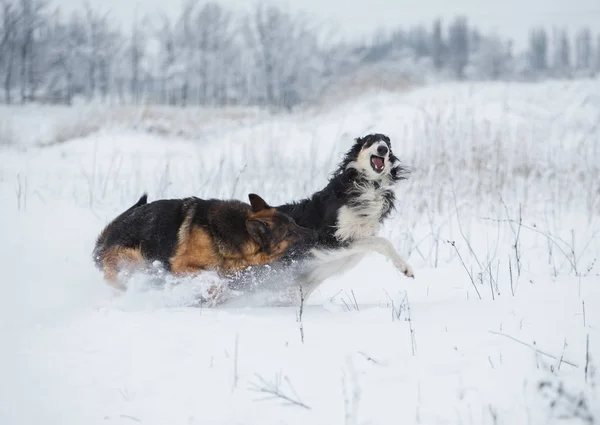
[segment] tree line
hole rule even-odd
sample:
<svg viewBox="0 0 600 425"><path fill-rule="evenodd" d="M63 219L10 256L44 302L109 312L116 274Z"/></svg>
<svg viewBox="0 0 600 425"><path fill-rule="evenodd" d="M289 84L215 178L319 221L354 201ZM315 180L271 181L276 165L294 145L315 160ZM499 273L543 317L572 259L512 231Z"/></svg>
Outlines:
<svg viewBox="0 0 600 425"><path fill-rule="evenodd" d="M250 12L235 12L216 2L187 1L175 19L163 15L155 19L144 18L135 21L126 29L116 27L110 14L94 9L86 2L81 10L65 17L49 0L0 0L0 99L5 103L48 102L71 105L75 99L106 102L220 106L229 105L255 105L290 109L302 102L316 97L329 85L367 65L382 62L396 64L395 69L409 77L428 75L444 78L489 80L508 79L572 78L600 74L600 36L583 27L571 39L565 30L556 29L549 35L544 28L531 30L527 51L515 52L511 41L495 35L483 34L463 17L457 17L446 26L438 19L429 28L421 25L384 34L378 33L361 42L333 42L325 28L317 27L308 16L273 5L259 4Z"/></svg>

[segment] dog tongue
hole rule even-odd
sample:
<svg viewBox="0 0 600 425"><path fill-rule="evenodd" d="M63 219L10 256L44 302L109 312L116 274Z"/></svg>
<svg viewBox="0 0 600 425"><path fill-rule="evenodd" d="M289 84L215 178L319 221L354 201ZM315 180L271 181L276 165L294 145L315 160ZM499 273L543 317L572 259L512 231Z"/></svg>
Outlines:
<svg viewBox="0 0 600 425"><path fill-rule="evenodd" d="M373 160L373 162L377 169L383 168L383 159L379 157L373 157L372 162Z"/></svg>

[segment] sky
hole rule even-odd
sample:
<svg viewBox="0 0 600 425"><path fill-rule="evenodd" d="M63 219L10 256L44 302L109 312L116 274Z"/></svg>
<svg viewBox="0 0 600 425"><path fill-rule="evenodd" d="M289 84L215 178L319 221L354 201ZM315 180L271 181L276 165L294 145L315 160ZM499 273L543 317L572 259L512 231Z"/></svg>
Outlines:
<svg viewBox="0 0 600 425"><path fill-rule="evenodd" d="M526 44L529 29L533 26L561 26L573 31L582 26L588 26L600 33L600 0L461 0L370 0L366 1L328 0L270 0L270 2L287 7L292 10L305 11L319 23L335 28L341 37L348 39L360 39L369 36L379 30L389 30L421 23L429 26L437 16L449 22L455 15L464 14L472 23L485 32L493 32L513 40L516 48L523 48ZM183 0L88 0L91 5L110 12L114 19L122 24L130 24L136 15L165 13L173 18L178 14ZM218 2L238 10L250 9L256 4L255 0L218 0ZM58 5L66 12L82 7L83 0L53 0L51 4Z"/></svg>

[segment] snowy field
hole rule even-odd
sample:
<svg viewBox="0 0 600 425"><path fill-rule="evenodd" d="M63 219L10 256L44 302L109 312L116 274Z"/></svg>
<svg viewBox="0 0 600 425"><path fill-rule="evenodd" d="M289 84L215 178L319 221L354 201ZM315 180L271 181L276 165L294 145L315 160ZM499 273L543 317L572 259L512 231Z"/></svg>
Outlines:
<svg viewBox="0 0 600 425"><path fill-rule="evenodd" d="M290 115L271 116L255 110L218 111L84 107L65 109L46 107L0 108L0 256L2 269L0 307L0 424L157 424L511 424L600 424L600 390L595 373L600 357L600 80L535 84L450 84L420 88L405 93L365 95L336 106L307 108ZM276 306L277 292L239 296L216 308L190 307L195 291L212 276L159 290L139 282L122 296L111 291L93 265L90 251L103 226L147 191L151 199L190 196L246 199L254 191L274 205L318 191L354 138L373 131L389 134L395 154L412 169L411 179L398 185L399 208L381 230L415 269L416 280L401 277L387 260L372 254L345 275L328 280L304 307L300 329L297 306Z"/></svg>

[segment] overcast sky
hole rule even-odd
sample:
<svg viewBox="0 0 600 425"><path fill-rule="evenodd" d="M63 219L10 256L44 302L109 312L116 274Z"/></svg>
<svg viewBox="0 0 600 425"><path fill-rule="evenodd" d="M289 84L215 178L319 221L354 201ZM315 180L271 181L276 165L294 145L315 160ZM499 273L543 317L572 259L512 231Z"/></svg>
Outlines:
<svg viewBox="0 0 600 425"><path fill-rule="evenodd" d="M320 21L336 27L345 38L361 37L369 35L379 28L387 29L421 23L429 26L434 18L439 16L447 21L459 14L465 14L471 23L483 30L494 31L499 34L514 39L517 48L522 48L526 42L528 32L532 25L563 26L571 30L587 25L595 32L600 33L600 0L499 0L493 1L481 0L296 0L271 0L272 3L284 5L293 10L304 10ZM130 23L136 14L164 12L173 17L180 11L183 0L87 0L94 6L106 11L110 11L112 16L123 23ZM236 9L249 9L255 4L255 0L221 0L218 2ZM52 4L61 6L65 12L81 7L83 0L53 0Z"/></svg>

